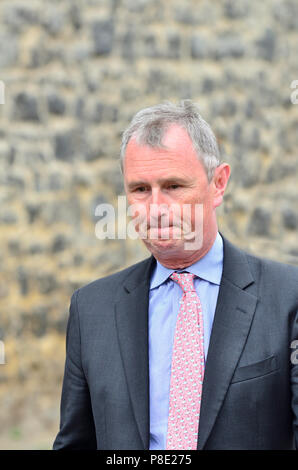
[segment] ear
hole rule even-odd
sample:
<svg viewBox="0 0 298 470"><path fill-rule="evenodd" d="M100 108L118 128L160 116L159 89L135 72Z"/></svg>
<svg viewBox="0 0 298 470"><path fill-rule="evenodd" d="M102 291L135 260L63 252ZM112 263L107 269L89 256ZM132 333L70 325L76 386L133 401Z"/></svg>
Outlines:
<svg viewBox="0 0 298 470"><path fill-rule="evenodd" d="M229 165L226 163L222 163L222 164L218 166L215 170L214 175L212 180L213 190L213 207L215 208L219 206L222 202L224 193L228 182L231 170Z"/></svg>

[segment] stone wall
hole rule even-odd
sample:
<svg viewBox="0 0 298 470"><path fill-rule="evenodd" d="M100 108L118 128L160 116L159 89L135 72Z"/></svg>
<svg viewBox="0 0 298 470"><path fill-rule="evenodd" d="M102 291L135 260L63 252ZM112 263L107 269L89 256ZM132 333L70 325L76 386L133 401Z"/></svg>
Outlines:
<svg viewBox="0 0 298 470"><path fill-rule="evenodd" d="M248 251L298 266L297 228L298 224L297 154L298 142L298 106L291 102L291 82L298 79L297 45L298 41L298 4L296 0L215 0L211 2L203 0L2 0L0 4L0 79L5 85L5 104L0 104L0 316L0 338L5 344L5 364L0 365L1 428L0 433L0 448L50 448L58 428L60 397L65 355L65 333L70 295L77 287L136 262L148 255L140 242L120 240L98 240L95 236L95 207L102 202L115 203L123 188L118 159L121 134L134 113L143 107L167 100L194 99L199 105L203 116L211 125L217 135L224 160L232 165L232 173L224 203L218 210L219 228L230 240Z"/></svg>

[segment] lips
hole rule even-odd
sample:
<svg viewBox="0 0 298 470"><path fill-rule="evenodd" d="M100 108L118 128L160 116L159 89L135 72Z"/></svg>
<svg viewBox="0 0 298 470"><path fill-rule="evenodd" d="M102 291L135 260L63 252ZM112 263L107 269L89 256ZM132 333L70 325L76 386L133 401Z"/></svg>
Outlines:
<svg viewBox="0 0 298 470"><path fill-rule="evenodd" d="M181 230L179 227L175 226L169 226L160 228L156 227L150 227L147 232L149 240L150 239L163 239L167 240L172 239L181 238Z"/></svg>

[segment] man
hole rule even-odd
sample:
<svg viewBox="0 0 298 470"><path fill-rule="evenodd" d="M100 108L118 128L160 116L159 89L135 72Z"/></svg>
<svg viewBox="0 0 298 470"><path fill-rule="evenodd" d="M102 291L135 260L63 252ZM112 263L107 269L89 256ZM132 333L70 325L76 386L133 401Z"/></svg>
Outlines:
<svg viewBox="0 0 298 470"><path fill-rule="evenodd" d="M125 189L129 205L139 207L137 229L152 256L126 269L78 289L72 296L67 331L67 351L61 403L61 424L53 449L291 449L298 447L298 367L292 350L298 337L298 268L256 257L233 246L218 230L215 211L222 201L230 174L230 166L221 162L214 134L193 103L186 101L177 106L167 103L139 111L124 134L121 151ZM186 206L192 210L179 218Z"/></svg>

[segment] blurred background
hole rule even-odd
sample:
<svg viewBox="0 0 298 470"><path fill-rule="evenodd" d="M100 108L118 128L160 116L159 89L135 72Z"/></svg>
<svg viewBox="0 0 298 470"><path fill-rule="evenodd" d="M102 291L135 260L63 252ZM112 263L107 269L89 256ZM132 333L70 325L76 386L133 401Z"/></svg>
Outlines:
<svg viewBox="0 0 298 470"><path fill-rule="evenodd" d="M97 239L95 235L95 207L102 202L117 204L117 196L124 194L118 159L122 132L137 110L166 100L177 101L188 98L195 100L217 136L223 157L233 168L224 203L217 211L220 231L245 251L298 266L297 228L298 224L298 105L294 104L291 83L298 78L298 4L296 0L212 0L0 0L0 79L5 86L5 103L0 106L0 338L5 347L5 364L0 364L0 449L50 449L59 428L59 408L65 356L65 336L70 297L75 289L95 279L117 271L150 255L140 241Z"/></svg>

